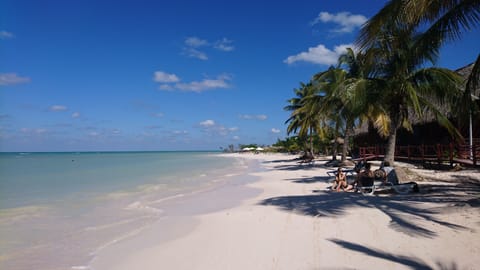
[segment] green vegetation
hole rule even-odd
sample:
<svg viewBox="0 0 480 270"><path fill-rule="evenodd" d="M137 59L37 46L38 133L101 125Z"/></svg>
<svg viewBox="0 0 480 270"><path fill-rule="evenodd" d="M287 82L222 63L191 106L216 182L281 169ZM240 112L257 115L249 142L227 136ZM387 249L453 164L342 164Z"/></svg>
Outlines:
<svg viewBox="0 0 480 270"><path fill-rule="evenodd" d="M363 26L357 41L358 53L351 49L339 58L337 66L315 74L309 83L301 83L299 89L294 89L295 97L289 100L285 110L292 112L288 121L287 134L297 134L296 139L288 139L284 142L276 142L288 149L301 149L311 152L315 151L314 141L318 141L317 147L326 142L335 142L330 148L334 159L336 155L338 137L344 138L342 150L342 162L346 159L351 135L355 127L367 121L373 123L379 134L387 139L385 160L393 163L397 132L401 127L412 131L412 118L427 112L435 116L436 121L448 130L454 140L462 136L439 107L450 108L456 118L465 119L469 113L478 113L478 108L472 100L471 92L478 87L480 54L468 82L463 82L462 78L451 70L434 66L441 47L445 42L458 40L463 32L477 26L480 21L480 1L468 1L392 0Z"/></svg>

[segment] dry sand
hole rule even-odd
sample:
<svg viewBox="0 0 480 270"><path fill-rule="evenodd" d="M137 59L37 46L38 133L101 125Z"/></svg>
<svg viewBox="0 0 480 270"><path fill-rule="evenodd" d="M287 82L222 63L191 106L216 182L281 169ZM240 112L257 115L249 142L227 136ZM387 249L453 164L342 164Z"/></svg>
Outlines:
<svg viewBox="0 0 480 270"><path fill-rule="evenodd" d="M420 193L404 195L393 194L366 196L357 193L328 191L331 179L327 176L324 161L316 161L313 166L297 164L293 156L261 154L233 154L242 158L260 159L267 170L255 174L260 180L246 185L258 191L237 206L204 214L182 216L178 218L169 238L156 241L151 239L161 227L156 226L132 239L124 242L100 254L91 267L97 270L110 269L120 270L181 269L189 270L238 269L386 269L480 269L480 174L478 170L464 170L457 172L440 172L418 169L410 165L400 164L406 170L406 176L420 184ZM230 196L228 192L216 192L220 202L223 196Z"/></svg>

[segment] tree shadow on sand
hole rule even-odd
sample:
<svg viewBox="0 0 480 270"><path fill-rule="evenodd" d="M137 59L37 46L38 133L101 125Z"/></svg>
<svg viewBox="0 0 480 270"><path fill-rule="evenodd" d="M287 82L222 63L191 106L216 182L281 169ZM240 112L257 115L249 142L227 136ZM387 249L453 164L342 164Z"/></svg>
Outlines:
<svg viewBox="0 0 480 270"><path fill-rule="evenodd" d="M459 269L455 262L450 263L446 263L438 261L436 263L436 268L430 266L419 258L397 254L388 253L381 250L376 249L367 247L357 244L350 242L345 241L338 239L330 239L328 240L346 249L356 252L361 253L368 256L390 261L399 264L409 267L413 269L426 270L440 269L441 270L455 270Z"/></svg>
<svg viewBox="0 0 480 270"><path fill-rule="evenodd" d="M375 196L362 196L361 194L350 192L336 192L318 191L317 194L293 196L284 196L269 198L262 201L258 204L269 206L275 206L284 211L288 211L303 215L315 217L338 217L346 214L347 210L352 208L359 207L373 208L379 210L390 218L390 228L407 235L434 238L437 234L421 225L419 221L430 222L456 230L465 230L470 229L463 226L443 221L435 217L446 209L445 203L454 207L469 201L461 196L453 196L450 194L437 193L431 196L424 194L394 195L385 197ZM424 202L438 203L438 207L425 208Z"/></svg>

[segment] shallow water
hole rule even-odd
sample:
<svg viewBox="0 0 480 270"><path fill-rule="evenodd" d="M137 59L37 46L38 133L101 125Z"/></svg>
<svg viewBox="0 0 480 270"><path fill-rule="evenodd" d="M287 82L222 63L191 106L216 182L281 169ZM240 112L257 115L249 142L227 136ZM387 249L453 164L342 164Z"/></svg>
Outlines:
<svg viewBox="0 0 480 270"><path fill-rule="evenodd" d="M252 165L242 160L222 157L211 153L197 152L130 152L126 153L34 153L30 154L10 153L0 153L0 256L0 269L86 269L86 265L100 250L133 236L167 215L175 214L175 208L168 209L169 202L208 191L229 181L240 181L246 177L237 177L247 172L246 168Z"/></svg>

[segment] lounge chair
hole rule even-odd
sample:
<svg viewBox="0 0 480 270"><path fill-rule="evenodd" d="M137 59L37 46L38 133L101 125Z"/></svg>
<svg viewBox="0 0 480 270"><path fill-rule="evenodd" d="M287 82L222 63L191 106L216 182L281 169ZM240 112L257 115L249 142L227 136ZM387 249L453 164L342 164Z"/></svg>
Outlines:
<svg viewBox="0 0 480 270"><path fill-rule="evenodd" d="M364 177L364 176L359 179L359 185L357 185L356 190L360 192L364 195L373 195L376 189L376 187L374 181L375 179L372 177Z"/></svg>
<svg viewBox="0 0 480 270"><path fill-rule="evenodd" d="M419 190L417 182L412 182L399 184L395 184L388 182L384 183L383 181L375 183L375 178L365 177L360 178L360 186L356 186L356 190L360 192L364 195L374 195L375 192L380 191L385 191L392 190L398 194L407 194L413 192L418 192Z"/></svg>

